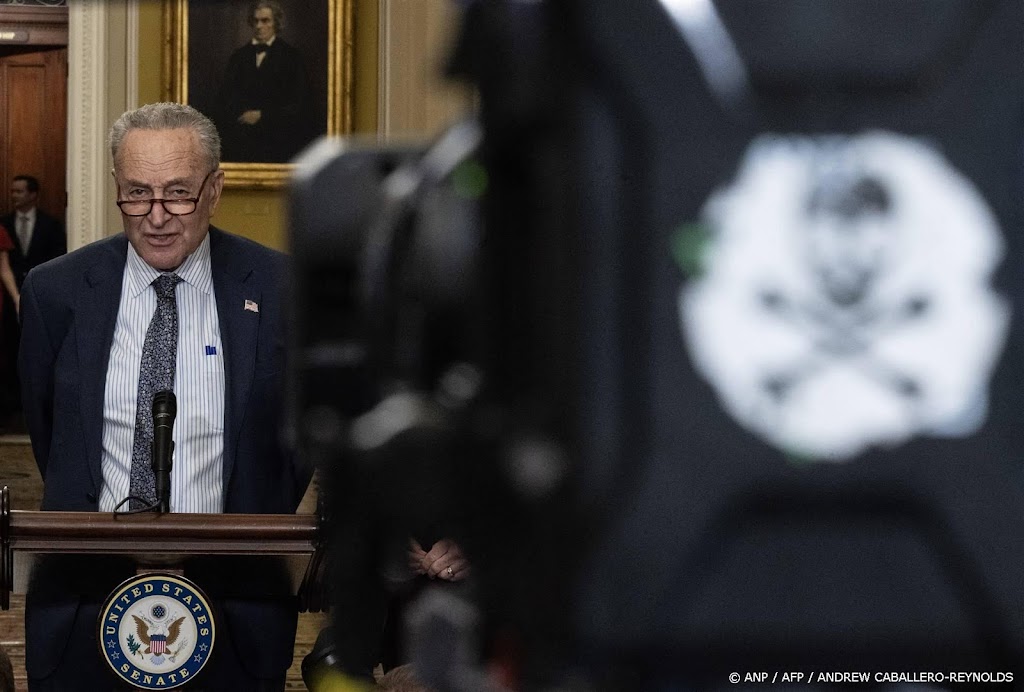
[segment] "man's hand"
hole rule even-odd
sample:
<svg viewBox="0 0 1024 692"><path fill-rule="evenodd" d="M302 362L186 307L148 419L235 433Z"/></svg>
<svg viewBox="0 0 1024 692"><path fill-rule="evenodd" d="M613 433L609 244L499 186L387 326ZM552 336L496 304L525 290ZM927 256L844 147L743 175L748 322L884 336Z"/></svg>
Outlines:
<svg viewBox="0 0 1024 692"><path fill-rule="evenodd" d="M463 554L460 547L453 541L449 539L441 539L433 545L429 551L425 551L415 539L410 539L410 546L408 552L408 564L410 569L414 574L425 575L432 579L438 578L443 580L455 582L463 580L469 575L471 568L469 562Z"/></svg>
<svg viewBox="0 0 1024 692"><path fill-rule="evenodd" d="M253 125L259 122L261 118L261 110L246 110L237 120L240 124Z"/></svg>

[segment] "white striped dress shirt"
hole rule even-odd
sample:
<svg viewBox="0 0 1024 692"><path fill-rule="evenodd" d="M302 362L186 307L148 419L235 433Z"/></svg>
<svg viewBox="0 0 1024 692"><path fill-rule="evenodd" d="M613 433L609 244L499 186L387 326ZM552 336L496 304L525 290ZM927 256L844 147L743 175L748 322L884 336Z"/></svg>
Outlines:
<svg viewBox="0 0 1024 692"><path fill-rule="evenodd" d="M173 431L174 446L170 504L171 512L218 513L223 511L222 478L223 474L225 385L223 350L211 273L209 235L175 272L183 281L177 285L175 294L179 318L179 332L174 390L177 401L177 416ZM99 511L110 511L128 495L140 367L145 335L156 308L156 294L150 283L161 273L146 264L129 244L119 307L105 385L102 444L102 464L103 486L99 502Z"/></svg>

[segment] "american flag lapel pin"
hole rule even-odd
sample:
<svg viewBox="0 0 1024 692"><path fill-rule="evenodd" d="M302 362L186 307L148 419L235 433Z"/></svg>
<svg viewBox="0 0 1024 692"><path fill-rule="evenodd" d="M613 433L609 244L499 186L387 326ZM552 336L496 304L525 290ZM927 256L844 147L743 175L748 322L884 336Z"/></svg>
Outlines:
<svg viewBox="0 0 1024 692"><path fill-rule="evenodd" d="M244 310L253 312L258 314L259 310L259 305L255 302L251 300L246 299L244 302Z"/></svg>

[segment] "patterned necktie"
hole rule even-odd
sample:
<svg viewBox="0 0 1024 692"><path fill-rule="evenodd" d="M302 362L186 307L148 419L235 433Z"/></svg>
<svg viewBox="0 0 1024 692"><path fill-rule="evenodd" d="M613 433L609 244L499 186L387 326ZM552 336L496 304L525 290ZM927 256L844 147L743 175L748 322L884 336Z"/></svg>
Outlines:
<svg viewBox="0 0 1024 692"><path fill-rule="evenodd" d="M146 333L142 354L139 378L136 417L130 478L130 496L146 499L150 503L155 502L155 477L151 466L152 460L153 431L152 404L155 393L165 390L172 390L174 385L178 334L178 319L175 291L176 285L183 280L175 274L162 274L152 284L157 296L157 306ZM134 499L129 502L129 509L139 509L147 505Z"/></svg>

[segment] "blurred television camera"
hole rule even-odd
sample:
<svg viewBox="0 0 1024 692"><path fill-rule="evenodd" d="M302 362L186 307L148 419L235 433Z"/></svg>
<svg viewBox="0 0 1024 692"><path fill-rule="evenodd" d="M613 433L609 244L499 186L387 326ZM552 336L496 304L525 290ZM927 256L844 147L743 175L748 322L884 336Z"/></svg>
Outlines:
<svg viewBox="0 0 1024 692"><path fill-rule="evenodd" d="M421 147L368 147L325 141L303 156L292 190L292 251L295 262L294 429L301 450L320 466L332 540L332 609L339 667L356 670L380 660L365 642L393 595L385 582L412 537L456 539L474 562L474 586L421 611L419 634L405 649L437 690L511 689L717 689L737 670L1013 670L1024 655L1024 596L1018 586L1022 553L1021 388L1020 278L1024 8L1013 1L652 0L468 1L450 69L479 88L480 114Z"/></svg>

